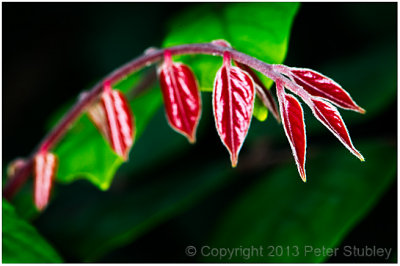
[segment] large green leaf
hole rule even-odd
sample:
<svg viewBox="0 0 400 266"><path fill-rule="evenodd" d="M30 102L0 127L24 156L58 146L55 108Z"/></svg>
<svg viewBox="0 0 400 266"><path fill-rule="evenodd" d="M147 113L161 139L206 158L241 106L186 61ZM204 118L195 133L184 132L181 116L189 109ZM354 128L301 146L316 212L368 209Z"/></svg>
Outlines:
<svg viewBox="0 0 400 266"><path fill-rule="evenodd" d="M13 206L4 199L3 198L2 205L2 243L3 247L2 252L3 263L58 263L63 262L61 258L48 242L38 233L36 229L29 224L24 220L18 217Z"/></svg>
<svg viewBox="0 0 400 266"><path fill-rule="evenodd" d="M171 24L172 28L165 41L163 46L196 42L205 42L222 38L231 42L233 46L239 50L271 63L281 63L284 59L286 53L291 24L298 7L297 3L270 3L238 4L211 5L204 5L197 9L188 10L183 16L177 16ZM59 145L55 148L55 152L59 158L59 167L57 175L58 180L62 182L71 182L77 179L87 179L102 190L108 189L116 171L124 161L114 153L108 144L95 128L86 115L82 115L74 124ZM148 122L162 102L161 95L157 86L141 95L130 103L136 118L137 139L145 128ZM194 58L186 57L181 60L190 61L189 64L200 78L201 88L211 88L215 73L222 59L210 56L200 55ZM128 76L112 87L126 92L136 84L143 77L143 73L139 73ZM267 111L260 101L256 101L254 114L261 120L265 120L267 116ZM193 17L199 18L193 21Z"/></svg>
<svg viewBox="0 0 400 266"><path fill-rule="evenodd" d="M286 55L290 33L291 26L299 5L298 3L233 3L229 4L210 4L189 9L180 16L176 17L169 26L169 33L163 44L164 47L188 43L208 42L218 39L225 39L236 49L271 64L277 64L282 63ZM199 80L200 86L203 91L212 91L215 74L222 63L222 59L218 57L213 57L205 55L187 56L177 56L176 60L182 61L190 65ZM260 102L256 101L254 114L258 119L262 121L266 119L266 109ZM260 75L268 87L272 85L272 81Z"/></svg>
<svg viewBox="0 0 400 266"><path fill-rule="evenodd" d="M328 257L321 254L317 255L305 252L306 246L316 248L333 248L337 246L346 234L368 211L396 176L396 148L393 144L380 141L373 140L363 143L360 147L366 157L366 162L362 164L357 160L343 155L343 150L324 149L324 153L317 158L309 160L307 167L309 179L307 183L301 182L293 162L290 166L284 165L264 178L248 190L222 217L220 223L217 227L214 240L209 246L230 248L249 247L257 247L262 246L264 250L263 256L252 256L247 260L241 255L234 256L230 261L226 256L222 261L281 262L322 262ZM280 246L284 248L284 254L272 256L268 255L271 250L268 246ZM215 257L206 257L212 261L220 261ZM287 246L291 254L287 255ZM295 249L299 250L298 255Z"/></svg>

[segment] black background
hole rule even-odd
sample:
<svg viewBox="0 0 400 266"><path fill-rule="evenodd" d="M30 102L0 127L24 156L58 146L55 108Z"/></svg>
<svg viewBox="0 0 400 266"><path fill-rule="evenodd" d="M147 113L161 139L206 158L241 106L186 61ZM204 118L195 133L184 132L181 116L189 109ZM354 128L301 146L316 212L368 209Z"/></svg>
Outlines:
<svg viewBox="0 0 400 266"><path fill-rule="evenodd" d="M45 133L44 126L47 119L61 104L76 97L80 91L130 59L139 55L148 47L160 45L166 33L166 21L172 16L193 3L122 3L116 4L98 3L94 4L84 3L2 3L3 11L3 112L3 168L13 158L29 154ZM315 68L326 60L341 55L350 55L362 47L373 45L384 39L397 43L397 3L375 3L363 4L341 3L303 3L300 9L293 27L286 64L296 66L300 65ZM193 209L159 226L133 243L106 256L103 261L114 262L151 262L192 261L192 259L181 254L186 243L174 241L180 235L180 224L198 208L203 208L201 204ZM342 245L373 245L393 248L397 253L397 184L393 184L384 196L363 221L356 226L343 241ZM393 137L397 136L396 130L397 112L394 104L383 116L392 124L379 134ZM348 258L339 256L330 258L327 262L373 262L364 258ZM75 258L62 254L66 261L74 262ZM331 40L332 36L340 36L341 42ZM379 130L379 121L374 121L376 127L370 126ZM324 31L330 34L313 34ZM343 31L343 25L350 27ZM377 263L380 258L373 258Z"/></svg>

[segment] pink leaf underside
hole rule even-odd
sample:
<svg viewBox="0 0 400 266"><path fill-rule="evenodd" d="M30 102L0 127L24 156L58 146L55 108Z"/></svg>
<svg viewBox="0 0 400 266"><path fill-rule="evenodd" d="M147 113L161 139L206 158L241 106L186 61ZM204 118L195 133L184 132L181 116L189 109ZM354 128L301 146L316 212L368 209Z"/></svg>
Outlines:
<svg viewBox="0 0 400 266"><path fill-rule="evenodd" d="M324 98L329 101L341 108L348 109L362 113L365 113L365 110L357 105L352 99L348 93L338 84L331 79L319 73L309 69L303 69L291 68L291 72L296 83L302 86L307 92L313 96Z"/></svg>
<svg viewBox="0 0 400 266"><path fill-rule="evenodd" d="M217 73L214 86L213 103L213 107L217 131L223 143L227 148L231 157L232 166L235 167L237 163L240 149L246 137L251 121L254 104L254 90L255 90L253 81L248 75L248 74L238 67L234 67L229 64L224 63L224 64Z"/></svg>
<svg viewBox="0 0 400 266"><path fill-rule="evenodd" d="M343 144L349 150L362 161L364 161L363 156L357 151L353 145L346 127L337 109L331 104L321 99L314 98L313 96L312 101L313 104L312 109L314 114L320 122L324 124Z"/></svg>
<svg viewBox="0 0 400 266"><path fill-rule="evenodd" d="M306 182L305 162L306 150L306 137L304 120L302 107L296 98L290 95L283 93L283 99L280 99L281 109L281 113L284 129L290 144L295 160L299 173L303 181Z"/></svg>
<svg viewBox="0 0 400 266"><path fill-rule="evenodd" d="M216 39L218 40L214 40L211 42L212 44L224 47L232 48L231 44L225 40L223 39Z"/></svg>
<svg viewBox="0 0 400 266"><path fill-rule="evenodd" d="M159 75L160 75L160 82L167 119L170 125L173 129L187 137L191 143L195 142L196 129L200 118L201 110L201 99L196 79L190 68L182 64L169 61L168 63L164 63L161 67Z"/></svg>
<svg viewBox="0 0 400 266"><path fill-rule="evenodd" d="M277 104L270 91L265 86L256 73L248 66L244 64L235 61L235 64L242 69L248 73L252 78L256 86L260 87L258 88L260 89L256 90L258 97L262 100L263 104L267 107L279 123L280 119L280 118Z"/></svg>
<svg viewBox="0 0 400 266"><path fill-rule="evenodd" d="M127 101L124 95L120 92L116 90L109 90L102 92L101 101L91 106L88 112L91 119L99 130L110 144L114 152L125 159L128 158L129 151L134 141L134 119Z"/></svg>
<svg viewBox="0 0 400 266"><path fill-rule="evenodd" d="M49 199L52 185L56 170L57 166L57 158L54 154L42 152L35 156L34 161L34 201L36 206L38 210L43 210L47 206Z"/></svg>

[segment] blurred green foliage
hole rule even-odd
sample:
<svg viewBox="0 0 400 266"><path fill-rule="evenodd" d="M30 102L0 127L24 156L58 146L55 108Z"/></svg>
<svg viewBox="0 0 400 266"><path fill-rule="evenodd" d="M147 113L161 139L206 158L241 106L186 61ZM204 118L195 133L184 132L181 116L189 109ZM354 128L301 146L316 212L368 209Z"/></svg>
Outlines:
<svg viewBox="0 0 400 266"><path fill-rule="evenodd" d="M281 254L274 252L268 257L270 251L264 250L263 256L254 256L246 259L242 256L220 258L206 257L207 261L222 262L323 262L326 258L327 254L317 254L304 252L306 246L317 248L335 248L344 236L375 202L395 178L396 170L396 158L391 155L395 152L395 147L389 143L373 140L366 140L359 146L368 161L360 165L359 160L349 160L350 155L344 157L342 149L331 148L326 150L317 157L313 158L307 162L307 171L313 180L305 184L294 182L293 178L297 173L295 168L283 164L246 190L240 198L235 201L222 217L210 246L215 247L235 248L239 247L280 246L284 248L291 247L290 254L286 250ZM293 246L297 246L299 254L293 255Z"/></svg>
<svg viewBox="0 0 400 266"><path fill-rule="evenodd" d="M184 250L187 245L220 247L296 245L302 248L306 245L337 247L343 239L377 203L396 177L396 140L391 126L396 121L384 121L396 102L396 46L391 39L369 37L377 42L352 51L344 36L345 46L353 52L339 56L335 53L313 54L313 46L305 34L290 47L288 60L296 66L314 68L332 78L343 86L358 104L367 110L366 116L347 111L341 112L356 146L366 158L366 163L361 163L348 152L335 137L304 108L308 143L306 167L309 181L304 185L298 175L282 126L270 119L265 122L253 121L241 153L238 167L231 170L228 156L215 131L211 108L211 93L203 93L203 112L198 132L198 144L190 146L184 138L169 128L161 105L162 101L157 84L130 102L136 116L137 138L127 163L123 165L84 115L78 121L56 151L64 165L60 164L59 181L70 181L81 179L66 186L56 184L53 198L45 212L36 217L32 209L30 189L22 190L13 202L19 216L31 220L41 233L51 241L66 261L109 262L207 261L220 262L219 258L187 257ZM292 21L299 5L295 3L244 3L217 4L197 4L172 17L164 46L224 38L239 50L271 63L280 63L285 58ZM185 61L194 69L203 89L207 88L221 63L221 58L200 55L175 58ZM346 24L351 30L355 23L367 32L374 31L381 33L378 25L387 25L385 20L370 22L370 12L385 12L390 8L382 9L354 4L355 9L345 5L353 24ZM249 260L238 257L223 262L261 261L266 262L324 262L330 257L253 257ZM126 92L137 83L142 73L128 77L115 87ZM160 234L160 228L172 219L176 230L157 237L150 234ZM320 38L336 38L321 32L296 28L296 20L293 30L303 33L310 32ZM5 230L13 232L6 224L3 200L3 254L5 245L12 247L13 243L5 242ZM147 258L140 246L147 242L151 243L151 251ZM316 65L303 63L307 58L316 60ZM292 50L297 51L297 61L289 55ZM345 34L347 29L341 28L336 39ZM330 42L322 42L313 45L330 46ZM170 253L161 255L162 249ZM284 30L276 30L280 24ZM156 249L159 240L162 246Z"/></svg>
<svg viewBox="0 0 400 266"><path fill-rule="evenodd" d="M35 228L24 220L18 217L12 205L7 201L3 199L2 204L2 243L3 247L2 249L3 263L61 263L62 261L60 257L48 242L39 234Z"/></svg>

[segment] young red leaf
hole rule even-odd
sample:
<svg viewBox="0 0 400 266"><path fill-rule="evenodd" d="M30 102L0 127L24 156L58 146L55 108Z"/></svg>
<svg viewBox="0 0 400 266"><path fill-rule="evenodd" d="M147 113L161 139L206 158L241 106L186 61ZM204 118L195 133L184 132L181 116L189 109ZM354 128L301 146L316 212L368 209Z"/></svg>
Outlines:
<svg viewBox="0 0 400 266"><path fill-rule="evenodd" d="M270 110L277 121L280 122L280 118L278 108L274 98L273 97L270 91L265 86L258 76L253 70L253 69L246 65L236 61L234 61L235 65L247 72L250 75L254 82L256 87L256 93L266 107ZM220 39L212 41L212 44L221 46L223 47L232 48L232 46L227 41L222 39Z"/></svg>
<svg viewBox="0 0 400 266"><path fill-rule="evenodd" d="M34 161L34 201L36 206L38 210L43 210L47 206L50 196L51 189L52 185L55 175L57 167L57 158L54 154L46 152L41 152L35 156Z"/></svg>
<svg viewBox="0 0 400 266"><path fill-rule="evenodd" d="M310 95L324 98L328 100L334 104L344 109L348 109L362 113L365 113L365 110L357 105L350 96L341 86L331 79L317 72L310 69L296 68L289 68L296 83L302 86Z"/></svg>
<svg viewBox="0 0 400 266"><path fill-rule="evenodd" d="M357 151L353 145L346 127L337 109L331 104L321 99L316 98L312 96L312 104L310 107L312 108L314 116L316 116L318 120L322 123L342 142L345 147L362 161L364 161L364 157Z"/></svg>
<svg viewBox="0 0 400 266"><path fill-rule="evenodd" d="M159 69L159 74L160 82L167 119L171 127L188 138L189 142L194 143L195 141L196 129L200 118L201 110L201 102L200 93L195 76L188 66L180 63L176 63L172 62L170 51L166 50L164 55L165 59L163 64Z"/></svg>
<svg viewBox="0 0 400 266"><path fill-rule="evenodd" d="M112 90L110 84L106 83L100 102L96 103L88 110L89 116L99 130L110 144L113 150L120 156L127 160L128 158L129 151L134 141L134 118L132 114L128 103L124 95L120 92L116 90Z"/></svg>
<svg viewBox="0 0 400 266"><path fill-rule="evenodd" d="M242 69L248 73L252 78L256 86L256 91L257 95L261 100L265 106L269 109L277 121L280 122L280 118L278 108L274 98L273 97L270 91L265 86L261 80L255 72L248 66L241 63L235 61L235 64Z"/></svg>
<svg viewBox="0 0 400 266"><path fill-rule="evenodd" d="M219 135L223 143L229 151L233 168L237 165L239 151L247 134L251 121L254 104L254 83L250 76L244 71L237 67L231 66L231 57L229 52L225 52L223 65L217 73L214 85L213 100L213 108L216 126Z"/></svg>
<svg viewBox="0 0 400 266"><path fill-rule="evenodd" d="M305 162L306 150L306 139L305 126L302 108L298 100L294 97L290 95L285 93L282 85L278 81L277 88L281 115L285 133L287 137L290 144L295 161L300 175L303 181L306 182Z"/></svg>

